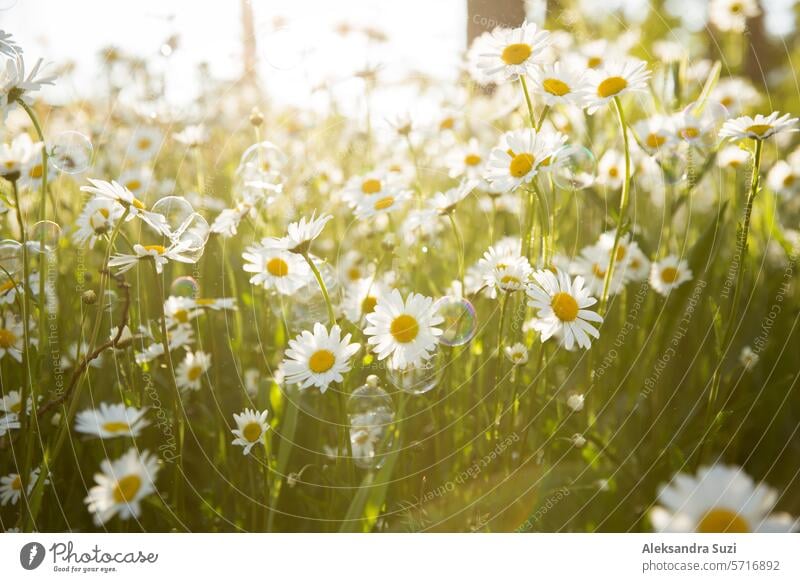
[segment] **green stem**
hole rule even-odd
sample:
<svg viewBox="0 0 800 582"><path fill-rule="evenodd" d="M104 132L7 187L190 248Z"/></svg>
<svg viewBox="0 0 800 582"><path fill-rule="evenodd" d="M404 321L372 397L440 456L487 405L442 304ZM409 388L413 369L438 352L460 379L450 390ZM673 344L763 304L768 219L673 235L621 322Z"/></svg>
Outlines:
<svg viewBox="0 0 800 582"><path fill-rule="evenodd" d="M530 126L533 130L537 130L538 125L536 121L531 98L528 89L526 79L524 75L520 75L519 77L522 88L527 106Z"/></svg>
<svg viewBox="0 0 800 582"><path fill-rule="evenodd" d="M302 255L311 269L317 281L326 304L327 311L330 325L332 326L336 324L336 320L333 308L325 283L318 269L311 258L307 253L303 253Z"/></svg>
<svg viewBox="0 0 800 582"><path fill-rule="evenodd" d="M506 315L508 300L510 292L502 291L501 302L500 318L498 326L498 333L496 358L494 380L492 388L497 392L497 398L494 413L492 417L496 427L499 423L499 418L502 408L502 393L500 388L503 359L504 333Z"/></svg>
<svg viewBox="0 0 800 582"><path fill-rule="evenodd" d="M623 227L629 204L629 199L631 168L630 152L628 134L624 113L619 97L614 97L613 100L616 110L620 127L623 137L625 161L625 177L622 186L622 191L620 199L620 204L614 240L609 259L609 263L605 275L599 311L602 315L605 312L610 286Z"/></svg>
<svg viewBox="0 0 800 582"><path fill-rule="evenodd" d="M459 276L461 284L461 292L463 297L466 297L465 278L464 241L452 212L448 212L447 215L455 237L458 250L458 264Z"/></svg>
<svg viewBox="0 0 800 582"><path fill-rule="evenodd" d="M552 260L552 231L550 223L550 216L547 198L535 182L533 188L538 202L541 231L542 268L547 268Z"/></svg>

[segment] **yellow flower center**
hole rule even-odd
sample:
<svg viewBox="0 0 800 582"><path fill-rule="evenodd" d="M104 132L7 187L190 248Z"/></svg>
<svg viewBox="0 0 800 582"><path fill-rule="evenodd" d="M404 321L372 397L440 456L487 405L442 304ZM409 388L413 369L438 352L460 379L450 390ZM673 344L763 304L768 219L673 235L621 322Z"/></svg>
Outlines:
<svg viewBox="0 0 800 582"><path fill-rule="evenodd" d="M481 161L481 156L474 154L467 154L464 160L465 164L469 166L474 166L478 165Z"/></svg>
<svg viewBox="0 0 800 582"><path fill-rule="evenodd" d="M656 133L650 133L645 140L646 144L649 148L654 149L658 148L666 142L666 137L663 136Z"/></svg>
<svg viewBox="0 0 800 582"><path fill-rule="evenodd" d="M262 433L261 425L257 422L251 422L246 425L242 431L242 434L245 439L250 442L254 442L258 440Z"/></svg>
<svg viewBox="0 0 800 582"><path fill-rule="evenodd" d="M138 475L133 474L124 477L118 480L113 490L113 498L116 503L126 503L134 500L142 484L141 479Z"/></svg>
<svg viewBox="0 0 800 582"><path fill-rule="evenodd" d="M267 270L272 276L277 277L283 277L287 276L289 272L289 268L287 263L281 258L276 257L269 260L266 266Z"/></svg>
<svg viewBox="0 0 800 582"><path fill-rule="evenodd" d="M455 120L451 117L448 117L441 121L439 127L442 130L452 130L455 124Z"/></svg>
<svg viewBox="0 0 800 582"><path fill-rule="evenodd" d="M361 276L361 272L359 268L355 267L351 267L347 272L347 276L349 280L354 281L358 280Z"/></svg>
<svg viewBox="0 0 800 582"><path fill-rule="evenodd" d="M0 348L7 349L15 345L17 338L16 334L10 330L6 329L0 329Z"/></svg>
<svg viewBox="0 0 800 582"><path fill-rule="evenodd" d="M615 178L619 176L619 171L617 167L613 166L609 168L608 173L610 177Z"/></svg>
<svg viewBox="0 0 800 582"><path fill-rule="evenodd" d="M693 139L699 136L700 132L698 128L690 126L684 128L680 130L680 135L685 139Z"/></svg>
<svg viewBox="0 0 800 582"><path fill-rule="evenodd" d="M519 278L512 275L504 275L499 282L507 286L520 285L521 283Z"/></svg>
<svg viewBox="0 0 800 582"><path fill-rule="evenodd" d="M309 367L311 371L318 374L326 372L332 368L335 362L335 357L333 353L326 349L322 349L315 352L309 359Z"/></svg>
<svg viewBox="0 0 800 582"><path fill-rule="evenodd" d="M563 96L569 93L570 89L569 85L558 79L552 78L548 78L543 81L542 86L545 91L550 94L557 96Z"/></svg>
<svg viewBox="0 0 800 582"><path fill-rule="evenodd" d="M212 306L215 304L216 300L212 298L200 298L195 300L196 304L199 306Z"/></svg>
<svg viewBox="0 0 800 582"><path fill-rule="evenodd" d="M190 381L195 381L200 378L200 377L203 372L202 366L195 366L190 368L187 372L187 376Z"/></svg>
<svg viewBox="0 0 800 582"><path fill-rule="evenodd" d="M602 63L603 61L601 57L595 56L593 56L588 58L587 63L587 67L593 69L599 67Z"/></svg>
<svg viewBox="0 0 800 582"><path fill-rule="evenodd" d="M374 194L381 191L382 187L381 181L376 179L368 179L363 181L361 189L363 193L368 194Z"/></svg>
<svg viewBox="0 0 800 582"><path fill-rule="evenodd" d="M597 91L598 96L604 98L612 97L618 94L626 88L627 88L627 81L621 77L616 76L604 79L598 86Z"/></svg>
<svg viewBox="0 0 800 582"><path fill-rule="evenodd" d="M704 514L697 527L697 532L702 533L750 533L750 528L748 522L735 512L725 508L713 508Z"/></svg>
<svg viewBox="0 0 800 582"><path fill-rule="evenodd" d="M189 315L187 310L183 309L178 309L173 315L174 319L182 323L187 323L189 320Z"/></svg>
<svg viewBox="0 0 800 582"><path fill-rule="evenodd" d="M125 184L125 187L132 191L138 190L142 185L141 181L134 179L135 180L131 180Z"/></svg>
<svg viewBox="0 0 800 582"><path fill-rule="evenodd" d="M788 174L783 180L783 184L785 187L789 187L793 185L796 179L796 177L792 174ZM1 287L0 287L1 290L3 288Z"/></svg>
<svg viewBox="0 0 800 582"><path fill-rule="evenodd" d="M362 301L361 306L361 312L365 315L373 312L375 308L377 303L377 298L369 296Z"/></svg>
<svg viewBox="0 0 800 582"><path fill-rule="evenodd" d="M592 272L596 277L600 278L604 278L605 276L605 269L598 264L596 263L592 265Z"/></svg>
<svg viewBox="0 0 800 582"><path fill-rule="evenodd" d="M517 43L506 46L504 49L501 56L502 60L508 65L519 65L526 61L532 54L532 47L525 43Z"/></svg>
<svg viewBox="0 0 800 582"><path fill-rule="evenodd" d="M40 163L36 165L31 167L29 171L29 177L33 179L40 179L43 174L43 167Z"/></svg>
<svg viewBox="0 0 800 582"><path fill-rule="evenodd" d="M667 267L662 270L661 274L661 278L664 282L669 284L674 283L677 279L679 274L677 269L673 267Z"/></svg>
<svg viewBox="0 0 800 582"><path fill-rule="evenodd" d="M2 294L6 292L15 287L15 284L13 280L10 279L0 284L0 294Z"/></svg>
<svg viewBox="0 0 800 582"><path fill-rule="evenodd" d="M560 292L555 294L551 302L551 306L555 315L562 321L568 322L573 321L577 318L579 307L577 301L569 294L564 292Z"/></svg>
<svg viewBox="0 0 800 582"><path fill-rule="evenodd" d="M152 141L148 138L142 138L137 142L137 147L141 150L147 150L152 145Z"/></svg>
<svg viewBox="0 0 800 582"><path fill-rule="evenodd" d="M616 256L616 260L618 261L622 261L625 257L627 253L627 248L623 245L619 245L617 249Z"/></svg>
<svg viewBox="0 0 800 582"><path fill-rule="evenodd" d="M166 248L164 246L160 245L146 245L143 247L147 252L154 251L160 255L164 254L166 252Z"/></svg>
<svg viewBox="0 0 800 582"><path fill-rule="evenodd" d="M765 124L755 124L748 127L746 131L757 135L762 138L767 132L773 129L771 125Z"/></svg>
<svg viewBox="0 0 800 582"><path fill-rule="evenodd" d="M108 422L102 425L102 428L106 431L112 433L126 432L130 431L130 427L128 423L124 422L115 421L113 422Z"/></svg>
<svg viewBox="0 0 800 582"><path fill-rule="evenodd" d="M387 196L379 200L374 203L374 210L382 210L386 209L390 207L394 204L395 198L391 196Z"/></svg>
<svg viewBox="0 0 800 582"><path fill-rule="evenodd" d="M131 203L134 207L140 210L144 210L146 207L144 203L138 199L134 198Z"/></svg>
<svg viewBox="0 0 800 582"><path fill-rule="evenodd" d="M13 490L17 490L18 491L22 489L22 484L21 479L19 475L16 475L14 481L12 481L11 485L10 485Z"/></svg>
<svg viewBox="0 0 800 582"><path fill-rule="evenodd" d="M413 316L406 314L401 314L393 320L390 327L390 331L395 340L401 343L407 343L411 342L417 337L419 330L419 325L417 321Z"/></svg>
<svg viewBox="0 0 800 582"><path fill-rule="evenodd" d="M512 176L516 178L520 178L528 174L532 170L535 160L534 156L529 153L522 153L520 154L516 154L512 159L509 166L509 170Z"/></svg>

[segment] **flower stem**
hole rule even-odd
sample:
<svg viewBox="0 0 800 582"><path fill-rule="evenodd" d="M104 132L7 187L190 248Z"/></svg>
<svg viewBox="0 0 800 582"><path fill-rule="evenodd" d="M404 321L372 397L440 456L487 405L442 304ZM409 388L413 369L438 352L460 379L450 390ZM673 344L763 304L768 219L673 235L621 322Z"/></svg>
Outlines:
<svg viewBox="0 0 800 582"><path fill-rule="evenodd" d="M461 285L461 290L462 298L466 296L465 280L464 241L452 212L449 212L447 215L455 237L458 250L458 268Z"/></svg>
<svg viewBox="0 0 800 582"><path fill-rule="evenodd" d="M504 333L507 306L510 292L506 291L502 291L501 301L500 318L498 326L498 333L494 380L492 388L497 394L495 409L492 416L495 426L499 427L499 419L502 408L502 393L500 389L502 367L503 361ZM497 437L496 428L493 430Z"/></svg>
<svg viewBox="0 0 800 582"><path fill-rule="evenodd" d="M324 281L318 269L311 258L307 253L303 253L302 255L308 264L317 281L326 304L327 311L330 325L332 326L336 324L336 319L330 298Z"/></svg>
<svg viewBox="0 0 800 582"><path fill-rule="evenodd" d="M629 198L631 171L630 149L627 128L624 113L619 97L614 97L613 100L617 114L620 128L623 138L625 162L625 173L620 200L619 214L617 219L617 223L614 240L609 259L608 267L606 271L603 286L603 290L599 309L600 315L605 312L609 291L615 265L617 252L622 234L622 230L629 205Z"/></svg>
<svg viewBox="0 0 800 582"><path fill-rule="evenodd" d="M526 79L524 75L520 75L519 77L522 88L527 106L530 126L533 130L537 130L539 126L536 121L531 98L528 89Z"/></svg>

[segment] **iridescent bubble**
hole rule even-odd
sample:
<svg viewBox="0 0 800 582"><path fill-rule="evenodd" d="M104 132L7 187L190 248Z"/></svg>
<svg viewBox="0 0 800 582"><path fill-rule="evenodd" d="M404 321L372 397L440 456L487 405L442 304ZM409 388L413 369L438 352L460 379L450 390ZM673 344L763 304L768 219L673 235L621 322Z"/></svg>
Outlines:
<svg viewBox="0 0 800 582"><path fill-rule="evenodd" d="M93 152L93 147L88 137L76 131L65 131L56 136L53 142L52 151L49 158L52 166L56 169L67 174L76 174L81 173L87 170L91 163Z"/></svg>
<svg viewBox="0 0 800 582"><path fill-rule="evenodd" d="M23 258L22 246L18 241L10 239L0 241L0 274L6 277L10 276L13 277L22 271L23 267L22 256Z"/></svg>
<svg viewBox="0 0 800 582"><path fill-rule="evenodd" d="M558 187L571 190L580 190L590 187L594 184L597 173L597 162L593 153L585 147L577 145L567 145L565 151L558 156L553 174L553 180Z"/></svg>
<svg viewBox="0 0 800 582"><path fill-rule="evenodd" d="M449 346L458 346L466 344L475 336L477 329L477 319L475 309L471 302L465 299L453 296L445 296L436 302L435 309L444 320L439 326L443 332L439 339L439 343Z"/></svg>
<svg viewBox="0 0 800 582"><path fill-rule="evenodd" d="M410 394L418 395L428 392L437 386L441 376L441 369L438 363L438 357L432 357L432 358L417 365L411 365L401 369L397 369L389 368L387 372L387 378L391 384L400 390Z"/></svg>
<svg viewBox="0 0 800 582"><path fill-rule="evenodd" d="M182 254L191 258L197 260L201 257L203 253L210 234L210 226L204 217L197 213L193 213L182 226L175 235L175 240L181 244L183 248Z"/></svg>
<svg viewBox="0 0 800 582"><path fill-rule="evenodd" d="M61 236L61 228L57 223L50 221L40 221L33 226L29 234L29 242L28 246L33 252L40 253L50 253L56 250Z"/></svg>
<svg viewBox="0 0 800 582"><path fill-rule="evenodd" d="M170 295L178 297L193 298L197 298L199 291L199 284L192 276L182 276L177 278L171 283L170 290Z"/></svg>
<svg viewBox="0 0 800 582"><path fill-rule="evenodd" d="M263 182L270 184L274 183L279 176L286 162L286 156L279 148L269 141L263 141L253 145L246 149L241 158L237 172L238 176L246 185Z"/></svg>
<svg viewBox="0 0 800 582"><path fill-rule="evenodd" d="M385 460L387 454L391 449L392 440L391 427L395 417L394 407L391 399L387 393L379 387L377 376L369 376L366 384L354 390L349 399L347 405L350 439L354 465L364 469L372 469L379 468Z"/></svg>
<svg viewBox="0 0 800 582"><path fill-rule="evenodd" d="M163 215L172 233L177 233L191 217L194 212L192 205L184 198L176 196L166 196L156 201L152 208L152 211Z"/></svg>

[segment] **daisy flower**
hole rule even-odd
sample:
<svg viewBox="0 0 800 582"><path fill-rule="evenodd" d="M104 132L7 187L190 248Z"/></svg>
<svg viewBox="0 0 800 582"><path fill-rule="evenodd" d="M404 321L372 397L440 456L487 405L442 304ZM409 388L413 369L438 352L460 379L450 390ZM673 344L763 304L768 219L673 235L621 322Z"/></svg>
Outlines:
<svg viewBox="0 0 800 582"><path fill-rule="evenodd" d="M5 59L5 69L0 71L0 108L5 116L8 105L19 99L30 105L32 101L30 94L40 89L45 85L53 85L57 75L44 74L43 60L39 59L27 75L24 60L21 53L10 50L9 58Z"/></svg>
<svg viewBox="0 0 800 582"><path fill-rule="evenodd" d="M756 89L746 80L738 77L721 78L710 94L709 99L722 105L727 110L730 115L738 115L744 110L757 105L760 99L760 95Z"/></svg>
<svg viewBox="0 0 800 582"><path fill-rule="evenodd" d="M728 138L732 140L739 140L747 138L758 140L763 140L780 133L799 131L796 126L798 119L786 114L780 116L780 112L774 112L767 116L758 113L755 117L743 116L726 121L722 127L719 134L721 138Z"/></svg>
<svg viewBox="0 0 800 582"><path fill-rule="evenodd" d="M10 143L3 143L0 147L0 175L10 180L19 178L23 170L28 164L29 160L35 155L39 155L42 146L41 143L34 143L27 133L21 133L13 138Z"/></svg>
<svg viewBox="0 0 800 582"><path fill-rule="evenodd" d="M373 312L380 298L387 292L385 286L382 282L370 277L362 279L350 284L345 290L344 298L342 304L342 309L345 315L351 322L358 323L364 317Z"/></svg>
<svg viewBox="0 0 800 582"><path fill-rule="evenodd" d="M306 285L310 282L311 272L309 266L301 256L286 250L269 248L263 243L256 245L251 245L241 256L248 262L243 266L243 270L253 274L249 281L253 284L262 286L266 289L274 289L282 295L291 295Z"/></svg>
<svg viewBox="0 0 800 582"><path fill-rule="evenodd" d="M514 190L522 184L530 182L536 174L539 166L545 158L549 157L554 152L545 150L541 140L537 139L537 132L528 128L507 132L501 139L500 146L493 149L488 162L486 179L494 187L503 192Z"/></svg>
<svg viewBox="0 0 800 582"><path fill-rule="evenodd" d="M608 63L598 70L591 70L587 72L587 84L586 101L588 105L587 112L591 114L615 98L631 92L644 92L647 88L647 84L650 74L644 61L627 59Z"/></svg>
<svg viewBox="0 0 800 582"><path fill-rule="evenodd" d="M332 215L322 215L316 219L313 212L311 218L307 220L304 216L299 222L290 223L287 229L287 236L280 239L267 239L267 246L271 246L274 248L282 248L301 255L307 253L313 240L319 236L327 222L334 218Z"/></svg>
<svg viewBox="0 0 800 582"><path fill-rule="evenodd" d="M239 414L233 415L237 428L231 430L235 437L231 444L243 446L243 455L248 455L253 447L259 443L263 443L263 438L269 428L267 421L268 411L259 412L248 408Z"/></svg>
<svg viewBox="0 0 800 582"><path fill-rule="evenodd" d="M583 279L579 276L572 281L567 274L559 270L555 274L548 270L541 270L533 274L534 282L527 287L530 306L538 310L537 318L533 325L534 329L540 333L542 343L557 333L562 334L562 342L566 349L571 350L576 343L580 347L587 349L592 345L590 337L599 338L599 331L591 324L603 322L603 317L587 308L595 304L597 300L589 295L589 290L585 288Z"/></svg>
<svg viewBox="0 0 800 582"><path fill-rule="evenodd" d="M89 248L93 248L98 238L111 232L124 212L124 208L116 202L105 198L96 197L90 200L76 220L76 230L71 238L76 245L81 245L89 242Z"/></svg>
<svg viewBox="0 0 800 582"><path fill-rule="evenodd" d="M757 0L711 0L709 4L709 21L721 31L741 33L745 31L747 19L754 18L761 14Z"/></svg>
<svg viewBox="0 0 800 582"><path fill-rule="evenodd" d="M354 209L364 197L374 197L377 199L393 196L403 189L398 175L381 171L374 171L363 175L350 178L344 188L342 194L343 199Z"/></svg>
<svg viewBox="0 0 800 582"><path fill-rule="evenodd" d="M606 272L609 264L610 250L596 243L582 249L580 254L571 264L569 268L570 273L582 277L590 292L596 295L601 295L603 291ZM609 296L619 293L625 285L625 270L621 268L615 268L609 286L608 292Z"/></svg>
<svg viewBox="0 0 800 582"><path fill-rule="evenodd" d="M432 298L411 292L404 301L399 291L395 289L390 293L380 298L373 312L366 316L368 326L364 331L365 335L370 336L368 341L381 361L391 356L390 364L392 368L400 370L410 366L417 366L431 357L438 344L437 338L443 333L437 326L445 320L437 312Z"/></svg>
<svg viewBox="0 0 800 582"><path fill-rule="evenodd" d="M208 132L203 125L188 125L180 132L174 133L172 137L178 142L190 148L196 148L208 142L209 138Z"/></svg>
<svg viewBox="0 0 800 582"><path fill-rule="evenodd" d="M22 355L25 348L24 341L24 328L22 320L10 311L5 311L0 318L0 361L7 355L20 363L22 362Z"/></svg>
<svg viewBox="0 0 800 582"><path fill-rule="evenodd" d="M532 77L532 82L531 90L547 105L552 107L561 104L582 107L585 97L584 80L583 75L569 67L565 63L557 62L550 65L544 65L534 70Z"/></svg>
<svg viewBox="0 0 800 582"><path fill-rule="evenodd" d="M122 436L137 437L142 429L150 423L144 417L148 408L139 409L127 406L123 403L109 404L101 402L98 409L89 409L79 412L75 418L75 431L105 439Z"/></svg>
<svg viewBox="0 0 800 582"><path fill-rule="evenodd" d="M130 158L138 162L147 162L153 159L160 149L162 143L163 137L162 133L157 129L152 127L137 127L131 136L128 144L127 153Z"/></svg>
<svg viewBox="0 0 800 582"><path fill-rule="evenodd" d="M484 255L483 259L485 267L484 280L486 284L505 292L512 292L522 290L525 288L533 271L527 258L522 256L508 257L497 256L492 254L493 249L489 249Z"/></svg>
<svg viewBox="0 0 800 582"><path fill-rule="evenodd" d="M649 281L654 290L663 296L668 296L671 291L686 282L692 279L692 271L689 269L687 261L681 260L675 256L668 256L660 261L652 263Z"/></svg>
<svg viewBox="0 0 800 582"><path fill-rule="evenodd" d="M660 487L658 497L660 504L651 510L650 518L655 530L661 532L734 533L767 532L793 532L797 526L788 514L772 514L773 509L778 499L778 493L766 484L756 483L739 467L716 464L700 468L695 476L678 473L670 483Z"/></svg>
<svg viewBox="0 0 800 582"><path fill-rule="evenodd" d="M18 503L22 493L22 482L19 474L12 473L0 478L0 506L4 506L8 504L14 505ZM38 479L40 470L37 468L31 471L27 487L27 493L29 496Z"/></svg>
<svg viewBox="0 0 800 582"><path fill-rule="evenodd" d="M366 194L360 197L356 204L354 211L357 218L362 219L371 218L375 216L392 212L400 208L402 204L411 199L412 193L408 190L397 190L390 193Z"/></svg>
<svg viewBox="0 0 800 582"><path fill-rule="evenodd" d="M189 243L173 243L169 248L159 244L149 245L134 244L133 247L134 254L117 254L111 257L108 263L109 267L120 267L117 273L122 273L128 271L141 260L152 259L154 262L156 271L159 275L163 272L163 268L170 260L178 262L191 264L197 262L197 258L188 253L193 252L194 249L189 248Z"/></svg>
<svg viewBox="0 0 800 582"><path fill-rule="evenodd" d="M478 185L477 181L468 180L463 182L458 186L443 192L436 192L427 202L428 206L439 214L444 215L452 213L458 204L468 196Z"/></svg>
<svg viewBox="0 0 800 582"><path fill-rule="evenodd" d="M486 44L484 53L480 55L478 65L488 78L494 81L515 80L521 75L529 76L533 73L535 65L541 62L546 48L549 44L549 32L539 29L535 23L526 23L520 27L513 29L502 28L498 27L492 33L491 37Z"/></svg>
<svg viewBox="0 0 800 582"><path fill-rule="evenodd" d="M359 343L350 343L351 334L342 335L341 328L334 324L330 332L320 323L315 323L313 333L305 330L293 340L289 340L289 349L286 350L283 365L286 382L300 385L301 390L315 385L323 394L332 382L343 382L343 374L351 369L350 359L361 348Z"/></svg>
<svg viewBox="0 0 800 582"><path fill-rule="evenodd" d="M751 157L751 153L748 151L736 145L729 145L720 149L717 155L717 163L719 167L736 169L743 168Z"/></svg>
<svg viewBox="0 0 800 582"><path fill-rule="evenodd" d="M100 464L101 472L94 474L96 485L90 489L84 501L97 526L101 526L117 515L124 521L132 517L137 518L141 511L141 500L152 493L156 492L154 481L159 470L158 458L146 451L139 454L135 448L131 448L123 456L113 461L106 459Z"/></svg>
<svg viewBox="0 0 800 582"><path fill-rule="evenodd" d="M121 173L117 181L121 185L132 193L135 198L141 199L147 191L152 180L152 174L149 170L141 169L132 169Z"/></svg>
<svg viewBox="0 0 800 582"><path fill-rule="evenodd" d="M524 365L528 360L528 350L523 344L518 342L511 346L505 346L504 351L505 355L512 364L516 366Z"/></svg>
<svg viewBox="0 0 800 582"><path fill-rule="evenodd" d="M784 160L778 160L770 170L767 176L767 184L772 191L785 196L793 194L800 190L800 167L792 164Z"/></svg>
<svg viewBox="0 0 800 582"><path fill-rule="evenodd" d="M609 149L603 155L599 161L596 182L612 190L617 190L621 188L625 174L625 158L623 154L617 150Z"/></svg>
<svg viewBox="0 0 800 582"><path fill-rule="evenodd" d="M186 390L199 390L201 386L202 376L207 373L211 366L211 355L201 351L187 352L184 359L178 366L176 370L176 382L179 388Z"/></svg>
<svg viewBox="0 0 800 582"><path fill-rule="evenodd" d="M11 430L15 429L19 429L21 425L16 414L8 414L0 417L0 437L4 436Z"/></svg>
<svg viewBox="0 0 800 582"><path fill-rule="evenodd" d="M638 142L649 155L653 155L660 152L674 140L675 132L673 119L667 116L661 115L656 115L637 122L633 127L634 132L637 137Z"/></svg>
<svg viewBox="0 0 800 582"><path fill-rule="evenodd" d="M129 221L138 216L159 233L169 236L170 230L165 217L158 213L148 211L144 203L138 199L126 188L117 182L92 179L90 179L91 186L85 186L80 189L93 194L97 197L119 203L129 213L125 221Z"/></svg>
<svg viewBox="0 0 800 582"><path fill-rule="evenodd" d="M633 281L643 281L648 278L650 271L650 262L647 257L641 250L637 242L631 239L630 233L625 233L619 240L616 252L616 262L623 284ZM602 233L598 239L597 248L605 251L607 265L614 245L616 231L612 230Z"/></svg>
<svg viewBox="0 0 800 582"><path fill-rule="evenodd" d="M476 138L471 138L467 144L459 147L455 147L451 153L446 158L446 162L448 169L448 174L451 178L471 180L478 180L482 179L485 172L486 161L486 155Z"/></svg>
<svg viewBox="0 0 800 582"><path fill-rule="evenodd" d="M362 468L374 468L378 449L384 438L387 426L391 421L386 414L376 411L370 411L350 416L350 430L349 430L353 460L356 465Z"/></svg>

